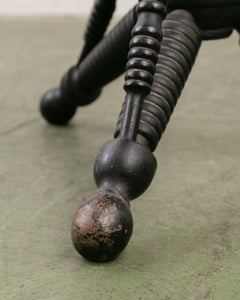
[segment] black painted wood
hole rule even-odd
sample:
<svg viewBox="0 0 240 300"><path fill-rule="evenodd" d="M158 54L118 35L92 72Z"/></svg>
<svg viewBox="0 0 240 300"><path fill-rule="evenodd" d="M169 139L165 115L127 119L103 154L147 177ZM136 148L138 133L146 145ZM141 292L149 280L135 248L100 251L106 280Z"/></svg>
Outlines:
<svg viewBox="0 0 240 300"><path fill-rule="evenodd" d="M120 113L115 133L115 139L104 144L97 156L94 168L94 177L99 190L89 200L82 204L74 216L72 226L72 238L74 246L79 253L89 260L96 261L107 261L116 258L126 246L132 234L133 224L129 201L141 195L150 185L157 167L157 163L153 153L167 125L193 65L202 41L207 40L228 37L235 28L240 32L240 0L140 0L137 6L131 10L111 32L104 37L104 33L110 20L115 7L115 1L96 0L85 34L85 45L78 63L68 70L61 81L60 88L50 90L43 97L41 103L41 111L46 120L51 123L60 124L68 122L73 116L78 106L89 104L97 98L103 86L124 72L126 65L125 85L126 97Z"/></svg>
<svg viewBox="0 0 240 300"><path fill-rule="evenodd" d="M106 1L100 0L95 0L95 1L86 29L84 36L85 42L85 44L78 62L77 65L81 65L80 64L87 55L94 47L102 39L111 19L116 6L116 0L110 0Z"/></svg>
<svg viewBox="0 0 240 300"><path fill-rule="evenodd" d="M156 1L148 1L144 0L138 3L137 10L138 16L136 24L132 31L132 38L130 42L130 50L128 54L128 62L126 68L125 81L124 88L127 93L126 96L124 113L122 122L121 123L120 138L132 140L136 140L142 108L144 97L150 93L153 80L153 75L155 72L155 65L157 62L157 56L160 49L160 45L162 38L162 34L161 25L163 20L166 16L167 12L166 6L160 2Z"/></svg>
<svg viewBox="0 0 240 300"><path fill-rule="evenodd" d="M81 62L82 63L73 66L65 73L61 81L60 87L58 89L54 88L46 92L41 99L40 109L43 116L50 124L66 124L73 116L77 107L87 105L97 99L101 92L102 87L120 75L124 72L127 59L128 47L131 36L131 32L136 20L135 10L133 8L112 30L109 34L104 37Z"/></svg>
<svg viewBox="0 0 240 300"><path fill-rule="evenodd" d="M150 93L146 95L143 103L143 107L141 112L140 123L137 130L138 134L143 136L138 136L138 140L142 141L144 137L147 141L146 145L153 151L154 151L165 129L190 72L201 44L201 33L194 21L190 13L186 11L180 11L176 10L169 14L163 24L163 37L161 45L161 49L158 55L156 68ZM115 138L119 137L124 117L124 112L126 109L126 100L121 111L115 134Z"/></svg>

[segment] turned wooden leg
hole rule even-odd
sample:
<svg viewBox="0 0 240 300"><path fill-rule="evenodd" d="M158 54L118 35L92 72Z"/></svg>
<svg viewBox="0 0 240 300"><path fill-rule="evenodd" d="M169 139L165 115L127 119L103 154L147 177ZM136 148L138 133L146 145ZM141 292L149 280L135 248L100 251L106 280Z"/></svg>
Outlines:
<svg viewBox="0 0 240 300"><path fill-rule="evenodd" d="M137 139L138 142L146 145L151 151L155 150L160 139L165 129L186 81L193 65L201 43L201 34L190 13L183 10L175 10L167 16L162 26L163 36L161 46L151 91L145 98L142 109ZM114 138L118 138L121 134L121 130L126 104L125 100L120 114Z"/></svg>
<svg viewBox="0 0 240 300"><path fill-rule="evenodd" d="M133 30L133 36L130 43L129 60L125 80L126 97L116 130L115 139L106 143L98 153L94 168L94 174L96 183L99 188L98 192L80 206L73 219L72 228L72 240L77 251L88 260L97 261L106 261L114 259L126 246L132 233L133 221L129 205L129 201L141 195L149 186L153 178L157 164L156 160L152 152L156 147L171 115L195 60L201 43L200 32L191 15L185 11L175 11L168 15L162 26L163 37L159 54L159 42L161 38L161 21L164 15L164 5L157 1L151 1L154 6L150 8L150 1L143 1L138 5L138 21ZM155 17L149 18L150 11ZM152 75L155 71L155 75L152 83Z"/></svg>
<svg viewBox="0 0 240 300"><path fill-rule="evenodd" d="M40 105L40 109L43 116L47 121L53 124L63 124L68 122L74 115L77 107L89 104L95 100L100 94L102 87L123 73L127 60L128 45L131 37L131 32L136 20L136 14L134 8L116 25L110 33L103 38L103 34L106 28L115 6L115 1L96 0L93 13L88 24L85 36L86 42L81 56L77 64L69 69L63 77L59 88L52 89L43 95ZM102 23L103 18L105 21Z"/></svg>
<svg viewBox="0 0 240 300"><path fill-rule="evenodd" d="M107 0L109 1L101 0L95 0L93 8L86 28L84 36L85 43L80 57L77 63L78 67L83 60L99 42L102 39L111 19L116 6L116 0Z"/></svg>
<svg viewBox="0 0 240 300"><path fill-rule="evenodd" d="M80 207L77 211L73 219L72 228L72 237L73 243L77 251L86 258L93 261L108 261L113 259L125 248L132 234L133 222L129 205L129 201L141 195L147 188L150 184L154 175L156 168L156 160L151 151L146 147L137 143L136 139L144 97L150 93L162 36L161 25L167 11L165 5L160 1L140 1L137 7L137 12L138 16L137 21L132 31L132 36L128 58L127 69L125 77L126 105L122 124L120 137L105 144L98 154L94 168L94 174L96 183L99 188L98 192Z"/></svg>

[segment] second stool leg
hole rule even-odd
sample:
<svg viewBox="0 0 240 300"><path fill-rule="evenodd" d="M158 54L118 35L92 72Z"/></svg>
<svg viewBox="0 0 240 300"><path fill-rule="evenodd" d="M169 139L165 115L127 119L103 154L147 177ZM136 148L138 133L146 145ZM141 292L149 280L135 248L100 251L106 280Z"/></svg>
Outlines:
<svg viewBox="0 0 240 300"><path fill-rule="evenodd" d="M162 29L163 33L163 37L153 80L151 91L145 98L143 104L138 131L137 141L147 146L153 152L157 146L172 114L175 106L180 96L193 65L201 44L201 34L199 29L190 13L183 10L176 10L169 14L163 23ZM126 105L126 100L121 110L114 137L119 138L121 134L121 129Z"/></svg>
<svg viewBox="0 0 240 300"><path fill-rule="evenodd" d="M97 35L95 42L98 44L93 47L93 42L87 41L78 63L67 71L63 77L59 88L52 89L46 92L41 99L40 108L42 115L49 123L56 124L63 124L68 122L73 116L78 106L81 106L89 104L99 97L102 87L123 73L127 59L128 44L131 37L131 31L135 23L136 19L135 9L132 9L107 35L98 42L98 40L102 35ZM107 3L109 2L104 0L100 3Z"/></svg>

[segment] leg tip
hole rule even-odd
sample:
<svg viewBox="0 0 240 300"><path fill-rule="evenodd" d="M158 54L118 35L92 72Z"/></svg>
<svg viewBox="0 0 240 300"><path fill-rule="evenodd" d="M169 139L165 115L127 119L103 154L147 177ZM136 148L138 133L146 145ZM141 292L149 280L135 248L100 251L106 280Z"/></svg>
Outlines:
<svg viewBox="0 0 240 300"><path fill-rule="evenodd" d="M73 116L75 114L76 108L75 106L66 104L62 101L60 90L56 88L57 89L52 89L46 92L43 96L40 103L40 110L42 115L49 123L59 125L66 124Z"/></svg>
<svg viewBox="0 0 240 300"><path fill-rule="evenodd" d="M119 255L126 246L131 236L133 227L133 220L128 201L121 196L118 192L106 189L101 189L81 206L77 211L73 219L72 226L72 240L75 248L82 256L88 260L96 262L104 262L113 260Z"/></svg>

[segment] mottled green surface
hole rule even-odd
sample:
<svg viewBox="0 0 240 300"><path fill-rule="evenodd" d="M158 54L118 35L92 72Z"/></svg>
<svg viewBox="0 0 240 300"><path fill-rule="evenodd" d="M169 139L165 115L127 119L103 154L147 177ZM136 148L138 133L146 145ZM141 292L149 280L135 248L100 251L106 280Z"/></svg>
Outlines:
<svg viewBox="0 0 240 300"><path fill-rule="evenodd" d="M96 190L92 175L92 166L97 151L102 144L111 137L124 95L121 88L123 82L122 78L109 85L95 104L81 109L68 127L50 127L39 117L38 106L40 95L47 89L57 84L62 74L77 59L84 25L76 19L0 19L0 26L0 231L0 299L67 299L110 299L201 300L205 299L224 300L240 300L240 93L240 50L237 43L237 33L227 40L210 42L203 45L193 72L164 136L155 154L158 160L158 170L150 189L139 199L131 204L135 222L133 237L123 254L114 262L102 264L90 263L81 258L72 247L70 235L71 219L77 207Z"/></svg>

